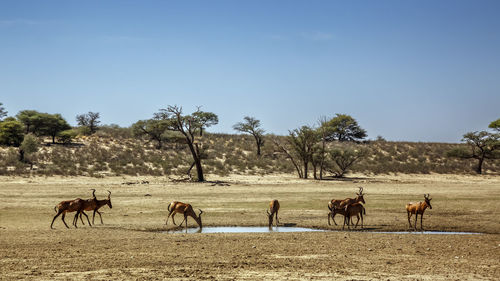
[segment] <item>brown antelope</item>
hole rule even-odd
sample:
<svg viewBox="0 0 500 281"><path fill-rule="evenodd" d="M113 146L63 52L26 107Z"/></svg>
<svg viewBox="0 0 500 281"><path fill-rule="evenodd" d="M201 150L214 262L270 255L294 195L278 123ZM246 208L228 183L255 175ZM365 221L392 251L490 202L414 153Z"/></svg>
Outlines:
<svg viewBox="0 0 500 281"><path fill-rule="evenodd" d="M278 213L280 206L279 201L275 199L271 201L270 204L269 210L266 210L268 216L269 226L270 227L272 226L273 220L273 216L277 217L276 218L276 226L278 226L279 222L278 217ZM270 213L269 211L270 209Z"/></svg>
<svg viewBox="0 0 500 281"><path fill-rule="evenodd" d="M361 229L363 229L363 214L367 215L366 214L366 211L364 207L361 203L352 203L354 204L346 205L345 210L344 220L344 224L342 228L343 229L347 222L348 229L350 230L349 222L351 221L351 225L352 223L352 217L355 216L357 217L357 221L355 226L353 227L356 228L359 222L361 215Z"/></svg>
<svg viewBox="0 0 500 281"><path fill-rule="evenodd" d="M197 223L199 226L201 230L202 226L202 221L201 216L203 212L200 208L199 210L200 212L197 216L193 209L191 205L176 201L174 201L168 206L169 214L167 218L166 225L167 225L168 219L172 214L172 218L173 220L173 216L177 213L180 213L184 215L184 220L180 223L181 227L184 221L186 222L185 227L186 229L187 227L187 217L189 216L193 218Z"/></svg>
<svg viewBox="0 0 500 281"><path fill-rule="evenodd" d="M72 212L76 212L81 209L84 200L79 198L76 198L78 199L63 201L59 203L59 204L54 207L54 209L57 213L54 217L51 224L51 229L53 228L53 224L55 220L58 216L62 214L62 220L66 227L69 228L64 219L66 214L67 213ZM77 228L76 224L75 219L73 219L73 225ZM90 225L90 221L88 221L89 223ZM88 215L87 218L88 220Z"/></svg>
<svg viewBox="0 0 500 281"><path fill-rule="evenodd" d="M337 224L334 218L337 213L344 215L344 210L347 205L360 202L365 203L363 191L363 187L359 187L359 193L356 193L357 197L355 198L347 198L343 200L338 200L332 199L328 204L328 208L330 211L328 214L328 222L330 226L330 216L332 219L336 226Z"/></svg>
<svg viewBox="0 0 500 281"><path fill-rule="evenodd" d="M425 201L416 203L410 202L410 203L406 205L406 207L408 218L409 227L412 228L411 224L410 219L413 214L415 214L415 223L414 228L416 231L417 227L417 220L419 213L421 217L421 230L423 230L423 227L422 222L424 211L428 206L431 210L432 208L430 201L433 199L429 198L430 195L428 194L424 194L424 197Z"/></svg>
<svg viewBox="0 0 500 281"><path fill-rule="evenodd" d="M364 204L366 204L364 199L363 188L364 187L359 187L359 193L356 193L357 197L355 198L347 198L341 201L338 208L344 208L348 205L361 202Z"/></svg>
<svg viewBox="0 0 500 281"><path fill-rule="evenodd" d="M96 224L94 222L95 218L95 214L96 212L100 215L101 224L103 224L103 222L101 214L98 210L102 207L106 205L108 205L111 210L112 206L112 205L110 197L111 193L108 189L108 197L107 199L99 200L96 199L95 194L92 199L90 199L84 200L83 207L82 205L82 210L78 211L83 224L82 216L81 218L82 213L85 215L84 211L93 211L93 219L92 224ZM95 193L95 188L94 191Z"/></svg>

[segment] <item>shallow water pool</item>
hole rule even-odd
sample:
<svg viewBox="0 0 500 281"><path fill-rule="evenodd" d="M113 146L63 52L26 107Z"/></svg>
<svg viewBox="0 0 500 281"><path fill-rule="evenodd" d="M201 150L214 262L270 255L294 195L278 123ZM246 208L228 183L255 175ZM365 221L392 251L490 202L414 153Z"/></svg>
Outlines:
<svg viewBox="0 0 500 281"><path fill-rule="evenodd" d="M323 232L328 230L315 229L311 228L295 227L271 227L273 228L265 227L254 227L230 226L232 227L224 226L219 226L217 227L204 227L200 230L199 228L177 229L166 231L164 233L259 233L282 232Z"/></svg>

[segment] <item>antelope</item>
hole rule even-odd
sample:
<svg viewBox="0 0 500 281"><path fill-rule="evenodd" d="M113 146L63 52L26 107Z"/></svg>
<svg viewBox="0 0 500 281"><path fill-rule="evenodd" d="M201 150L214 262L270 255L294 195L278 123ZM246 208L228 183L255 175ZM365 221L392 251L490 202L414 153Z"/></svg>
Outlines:
<svg viewBox="0 0 500 281"><path fill-rule="evenodd" d="M199 210L200 212L197 216L190 204L183 203L181 202L175 201L168 205L169 214L166 221L166 225L167 225L168 219L172 214L172 219L173 221L173 217L176 213L180 213L184 215L184 220L180 223L181 227L184 221L186 222L185 227L186 229L187 227L187 217L189 216L193 218L197 223L199 226L201 230L202 226L202 221L201 216L203 212L200 208Z"/></svg>
<svg viewBox="0 0 500 281"><path fill-rule="evenodd" d="M415 214L415 223L414 228L416 231L417 227L417 220L419 213L421 217L421 230L423 230L423 226L422 223L424 211L425 211L428 206L431 210L432 208L430 201L433 199L429 198L429 196L431 196L428 194L424 194L424 197L425 201L416 203L410 202L410 203L406 205L406 207L408 218L409 227L412 228L410 220L412 214Z"/></svg>
<svg viewBox="0 0 500 281"><path fill-rule="evenodd" d="M59 203L59 204L54 207L54 209L57 213L54 217L51 224L51 229L53 228L53 224L55 220L58 216L62 214L62 220L66 227L69 228L64 219L67 212L74 212L80 210L83 204L83 200L79 198L76 198L78 199L63 201ZM76 228L77 226L75 220L76 220L76 216L73 220L73 224ZM88 220L88 217L85 213L85 215ZM89 223L90 225L90 221L88 221Z"/></svg>
<svg viewBox="0 0 500 281"><path fill-rule="evenodd" d="M357 221L355 226L353 227L356 228L359 222L361 215L361 229L363 229L363 214L367 215L366 214L366 211L364 207L361 203L352 203L354 204L346 205L345 209L344 222L342 229L343 230L347 222L347 226L350 231L349 221L350 223L350 220L352 225L352 221L351 220L354 215L355 216L357 217Z"/></svg>
<svg viewBox="0 0 500 281"><path fill-rule="evenodd" d="M338 200L332 199L328 204L328 208L330 211L328 214L328 222L330 226L330 216L332 219L336 226L337 224L334 218L337 213L339 213L345 216L345 212L343 211L347 205L360 202L365 203L363 191L363 187L359 187L359 193L356 193L357 197L355 198L347 198L343 200Z"/></svg>
<svg viewBox="0 0 500 281"><path fill-rule="evenodd" d="M93 219L92 224L96 224L94 222L95 218L95 214L96 212L100 215L101 224L103 224L103 222L101 214L98 210L105 205L108 205L111 210L112 206L112 205L110 197L111 193L108 189L108 198L103 200L97 200L95 196L95 194L92 199L84 200L84 203L81 210L78 211L77 215L80 214L80 218L83 224L82 216L81 218L82 213L85 215L84 211L93 211ZM94 195L95 193L95 188L94 190Z"/></svg>
<svg viewBox="0 0 500 281"><path fill-rule="evenodd" d="M366 194L363 194L363 187L359 187L359 193L356 193L357 197L355 198L347 198L341 201L339 205L339 208L344 208L348 205L355 203L361 202L364 204L366 204L363 196Z"/></svg>
<svg viewBox="0 0 500 281"><path fill-rule="evenodd" d="M278 226L279 222L278 217L278 213L280 206L279 201L275 199L271 201L270 204L269 210L266 210L268 216L269 226L270 227L272 227L273 220L273 216L277 217L276 218L276 226ZM268 211L270 210L271 212Z"/></svg>

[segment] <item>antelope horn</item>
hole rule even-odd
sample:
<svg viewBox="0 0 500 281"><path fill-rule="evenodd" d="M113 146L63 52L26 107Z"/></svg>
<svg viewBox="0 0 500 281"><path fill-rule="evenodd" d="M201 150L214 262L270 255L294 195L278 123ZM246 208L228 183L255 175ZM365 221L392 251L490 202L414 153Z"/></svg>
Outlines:
<svg viewBox="0 0 500 281"><path fill-rule="evenodd" d="M203 212L200 208L199 210L200 212L198 216L199 218L202 214Z"/></svg>
<svg viewBox="0 0 500 281"><path fill-rule="evenodd" d="M363 191L363 187L359 187L359 191L360 195L361 195Z"/></svg>
<svg viewBox="0 0 500 281"><path fill-rule="evenodd" d="M95 197L95 193L96 189L89 189L93 191L92 192L93 197Z"/></svg>
<svg viewBox="0 0 500 281"><path fill-rule="evenodd" d="M272 216L271 215L267 209L266 212L268 215L268 216Z"/></svg>

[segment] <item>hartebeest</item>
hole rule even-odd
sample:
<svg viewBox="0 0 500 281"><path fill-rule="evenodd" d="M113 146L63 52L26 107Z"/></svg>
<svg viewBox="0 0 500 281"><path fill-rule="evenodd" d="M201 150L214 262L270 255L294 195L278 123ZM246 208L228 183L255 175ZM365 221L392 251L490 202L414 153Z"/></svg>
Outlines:
<svg viewBox="0 0 500 281"><path fill-rule="evenodd" d="M280 207L279 201L275 199L271 201L270 204L269 210L266 210L268 217L269 227L272 227L273 219L274 215L276 218L276 226L278 226L279 222L278 216L278 212Z"/></svg>
<svg viewBox="0 0 500 281"><path fill-rule="evenodd" d="M424 211L428 206L431 210L432 208L430 201L433 199L429 198L430 194L424 194L424 197L425 201L416 203L411 202L408 204L406 206L407 213L408 217L409 227L412 228L411 224L410 219L413 214L415 214L415 223L414 228L416 231L417 227L417 219L419 214L421 217L421 230L423 230L423 225L422 223Z"/></svg>
<svg viewBox="0 0 500 281"><path fill-rule="evenodd" d="M57 212L57 213L54 217L51 224L51 229L53 228L53 224L55 220L58 216L62 214L62 220L66 227L69 228L64 219L66 214L66 213L73 212L77 212L82 208L84 204L84 200L80 198L75 198L77 199L63 201L54 207L55 212ZM72 224L76 227L77 216L75 216ZM93 192L93 199L95 199L95 189L91 189ZM84 213L84 214L87 218L88 221L90 225L90 222L88 216ZM82 222L83 224L83 219Z"/></svg>
<svg viewBox="0 0 500 281"><path fill-rule="evenodd" d="M193 218L197 223L199 226L201 230L202 226L202 221L201 216L203 212L200 208L199 210L200 212L197 216L190 204L183 203L181 202L175 201L168 205L169 214L167 218L166 225L167 225L168 219L172 214L172 218L176 213L180 213L184 215L184 220L181 222L180 227L184 221L186 222L185 226L187 229L187 217L189 216Z"/></svg>
<svg viewBox="0 0 500 281"><path fill-rule="evenodd" d="M355 203L345 206L344 224L342 228L343 229L347 222L348 228L350 230L349 222L351 221L353 216L357 216L357 221L355 226L353 227L356 228L359 222L361 215L361 227L363 230L363 214L367 215L366 214L366 211L364 207L361 203Z"/></svg>
<svg viewBox="0 0 500 281"><path fill-rule="evenodd" d="M81 216L82 214L87 215L83 212L86 211L93 211L93 219L92 224L96 224L94 222L95 218L95 214L96 212L100 215L101 224L103 224L103 222L101 214L98 210L102 207L106 205L108 205L111 210L112 206L112 205L110 197L111 193L108 189L108 198L106 199L101 200L97 200L95 196L91 199L85 200L84 201L82 208L83 209L78 211L79 214L83 224L83 221Z"/></svg>
<svg viewBox="0 0 500 281"><path fill-rule="evenodd" d="M364 195L366 194L363 194L363 187L359 187L359 193L356 193L356 198L347 198L341 201L338 208L344 208L348 205L361 202L364 204L365 204Z"/></svg>
<svg viewBox="0 0 500 281"><path fill-rule="evenodd" d="M328 208L330 211L328 214L328 224L331 225L330 222L330 216L332 219L336 226L337 224L335 220L335 215L338 213L344 215L344 210L346 206L351 204L360 202L365 203L363 191L363 187L359 187L359 193L356 193L356 198L347 198L343 200L339 200L333 199L328 203Z"/></svg>

